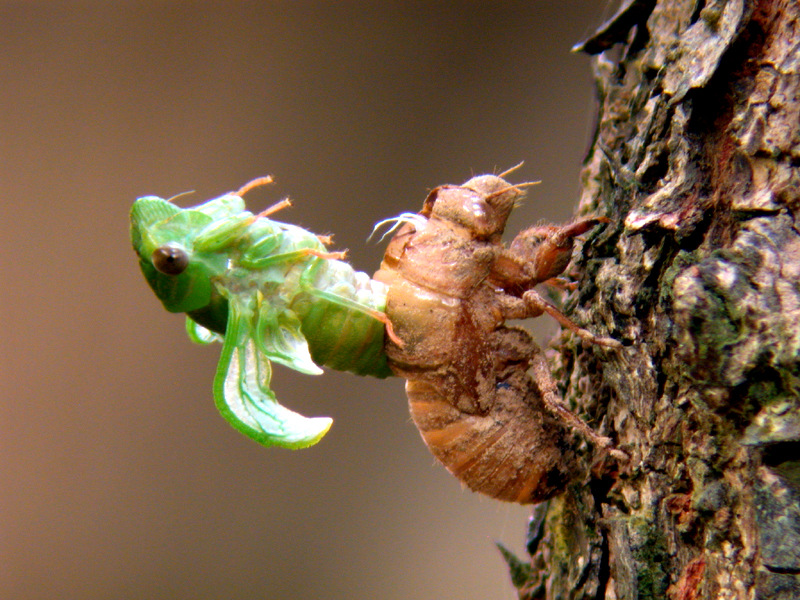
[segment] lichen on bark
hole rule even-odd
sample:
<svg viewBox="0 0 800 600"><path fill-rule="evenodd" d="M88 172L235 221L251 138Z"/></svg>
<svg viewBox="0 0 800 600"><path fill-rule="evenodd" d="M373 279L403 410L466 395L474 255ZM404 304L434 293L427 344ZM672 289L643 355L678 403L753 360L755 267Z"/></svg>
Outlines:
<svg viewBox="0 0 800 600"><path fill-rule="evenodd" d="M578 48L593 54L598 94L597 128L585 165L579 214L608 216L612 223L589 238L576 262L582 277L566 308L577 321L598 334L613 336L627 344L621 353L581 345L566 332L555 341L554 361L568 401L603 434L612 436L632 458L611 471L599 463L591 480L577 482L564 494L537 508L529 546L531 570L519 584L520 598L788 599L800 597L800 228L796 222L800 201L800 11L796 0L627 0L612 19Z"/></svg>

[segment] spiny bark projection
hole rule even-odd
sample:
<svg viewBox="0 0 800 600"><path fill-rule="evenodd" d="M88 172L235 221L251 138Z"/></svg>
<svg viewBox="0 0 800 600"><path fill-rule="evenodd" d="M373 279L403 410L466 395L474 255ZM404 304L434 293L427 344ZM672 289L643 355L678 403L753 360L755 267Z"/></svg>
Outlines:
<svg viewBox="0 0 800 600"><path fill-rule="evenodd" d="M566 332L557 341L556 369L567 399L601 434L611 436L632 458L611 471L599 464L591 481L576 482L565 494L535 508L529 535L530 561L508 557L521 598L800 599L800 226L794 222L800 208L800 6L796 0L628 0L603 28L579 48L593 55L599 102L596 134L585 165L579 215L609 216L611 224L589 236L577 263L580 273L578 290L567 304L567 313L592 332L617 338L627 346L621 353L582 345Z"/></svg>

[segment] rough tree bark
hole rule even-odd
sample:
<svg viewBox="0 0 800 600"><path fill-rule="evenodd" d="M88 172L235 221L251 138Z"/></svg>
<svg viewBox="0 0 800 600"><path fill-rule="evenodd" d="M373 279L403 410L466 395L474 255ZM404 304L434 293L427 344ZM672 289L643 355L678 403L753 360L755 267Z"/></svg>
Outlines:
<svg viewBox="0 0 800 600"><path fill-rule="evenodd" d="M599 101L596 135L585 166L579 215L607 215L612 223L588 238L578 262L579 286L567 306L567 313L597 334L613 336L627 344L623 353L581 345L568 333L557 339L557 369L567 401L603 434L612 436L631 457L628 463L574 485L564 494L534 509L529 538L530 560L509 559L520 598L800 599L800 226L794 222L800 208L800 4L795 0L631 0L580 49L593 54Z"/></svg>

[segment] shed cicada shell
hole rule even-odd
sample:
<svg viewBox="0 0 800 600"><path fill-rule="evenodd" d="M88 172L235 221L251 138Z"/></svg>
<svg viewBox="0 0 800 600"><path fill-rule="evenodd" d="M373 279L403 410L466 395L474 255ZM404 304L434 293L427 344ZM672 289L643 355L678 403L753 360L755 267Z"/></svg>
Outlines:
<svg viewBox="0 0 800 600"><path fill-rule="evenodd" d="M563 405L541 349L524 329L505 325L507 319L525 319L547 313L588 341L610 347L620 347L616 340L595 336L574 324L538 294L534 287L561 274L569 263L575 237L595 227L600 219L584 219L565 226L541 226L524 230L506 248L500 240L508 217L523 195L521 186L513 186L497 175L476 176L460 186L445 185L432 190L418 214L405 214L394 220L398 229L387 248L383 262L374 278L388 286L385 311L403 345L387 339L386 350L392 371L407 379L406 389L412 418L433 455L469 488L498 499L522 503L537 502L557 494L576 473L576 460L567 430L576 430L601 447L610 447L610 440L598 435Z"/></svg>

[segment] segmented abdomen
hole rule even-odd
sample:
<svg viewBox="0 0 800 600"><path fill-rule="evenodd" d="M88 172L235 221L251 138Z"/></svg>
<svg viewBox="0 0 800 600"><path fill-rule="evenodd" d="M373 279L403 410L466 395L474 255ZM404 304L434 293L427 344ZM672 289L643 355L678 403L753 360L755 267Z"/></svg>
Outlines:
<svg viewBox="0 0 800 600"><path fill-rule="evenodd" d="M530 357L537 351L529 335L523 330L477 322L470 309L482 294L467 299L439 298L440 311L429 310L439 293L406 282L390 287L387 310L400 338L406 342L402 349L390 343L387 347L391 365L396 374L407 379L406 388L411 416L424 441L436 458L454 475L471 489L501 500L523 503L538 502L559 493L572 474L569 470L571 449L564 441L564 428L543 408L538 390L528 372ZM412 330L427 332L423 340L404 334ZM426 327L414 319L429 316Z"/></svg>
<svg viewBox="0 0 800 600"><path fill-rule="evenodd" d="M337 370L378 377L386 377L392 374L389 368L384 350L384 324L365 310L384 312L387 288L382 283L372 280L365 273L356 271L348 264L338 260L316 259L315 265L308 271L308 280L303 284L309 291L302 294L292 306L300 318L304 335L308 341L310 353L315 363Z"/></svg>
<svg viewBox="0 0 800 600"><path fill-rule="evenodd" d="M572 450L564 442L563 428L544 409L530 379L520 366L516 365L495 377L495 388L488 399L491 409L470 413L457 409L462 399L446 395L452 389L438 381L422 377L408 379L406 386L411 416L426 444L438 460L454 475L471 489L501 500L522 503L542 501L560 492L572 474L563 467L574 462L568 458Z"/></svg>

